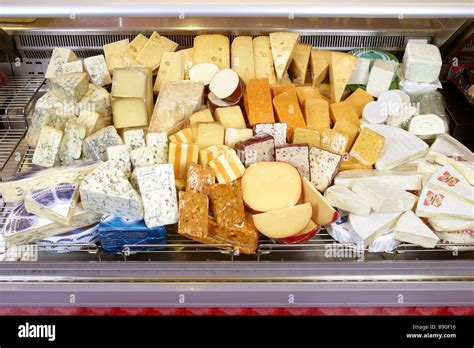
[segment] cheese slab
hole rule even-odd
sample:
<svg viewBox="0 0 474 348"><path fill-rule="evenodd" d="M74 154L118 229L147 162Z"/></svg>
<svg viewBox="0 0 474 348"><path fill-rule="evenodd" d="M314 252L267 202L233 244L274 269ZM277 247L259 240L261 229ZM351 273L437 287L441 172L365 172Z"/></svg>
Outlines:
<svg viewBox="0 0 474 348"><path fill-rule="evenodd" d="M226 69L230 68L230 51L229 38L226 36L218 34L211 34L207 35L199 35L194 38L193 53L193 64L206 63L214 63L221 69Z"/></svg>
<svg viewBox="0 0 474 348"><path fill-rule="evenodd" d="M230 149L224 153L220 155L216 158L208 162L208 165L214 170L217 179L219 183L223 183L227 184L239 178L244 174L245 168L237 155L233 149Z"/></svg>
<svg viewBox="0 0 474 348"><path fill-rule="evenodd" d="M368 199L364 196L360 195L344 186L340 185L333 185L326 190L324 196L328 203L334 207L341 209L347 212L359 215L366 216L370 214L371 208Z"/></svg>
<svg viewBox="0 0 474 348"><path fill-rule="evenodd" d="M278 95L273 99L273 104L275 109L278 122L282 123L286 123L288 128L287 138L292 140L293 133L295 128L305 128L306 124L298 102L297 96L295 91L291 92L285 92Z"/></svg>
<svg viewBox="0 0 474 348"><path fill-rule="evenodd" d="M321 137L320 132L317 130L308 129L302 128L296 128L293 135L293 144L308 144L309 147L320 147L320 143Z"/></svg>
<svg viewBox="0 0 474 348"><path fill-rule="evenodd" d="M77 57L71 49L57 47L53 49L51 58L46 71L45 78L49 79L57 77L63 73L63 65L69 62L76 61Z"/></svg>
<svg viewBox="0 0 474 348"><path fill-rule="evenodd" d="M242 111L240 106L230 106L232 107L218 108L215 111L215 116L216 120L220 123L226 128L246 129L246 125Z"/></svg>
<svg viewBox="0 0 474 348"><path fill-rule="evenodd" d="M310 165L310 173L311 181L316 187L320 192L324 192L332 183L334 178L338 171L342 158L340 155L336 154L317 148L311 148L309 153Z"/></svg>
<svg viewBox="0 0 474 348"><path fill-rule="evenodd" d="M349 79L347 84L350 85L354 84L359 85L366 85L368 80L369 70L370 70L371 60L367 58L364 58L358 57L356 64Z"/></svg>
<svg viewBox="0 0 474 348"><path fill-rule="evenodd" d="M154 93L159 93L161 87L164 82L175 81L179 81L184 79L184 68L183 57L181 53L177 52L164 52L161 61L160 66L155 83L153 89Z"/></svg>
<svg viewBox="0 0 474 348"><path fill-rule="evenodd" d="M305 83L312 46L309 44L305 44L297 43L295 49L294 55L292 61L290 65L289 70L292 76L293 82L297 85L302 85Z"/></svg>
<svg viewBox="0 0 474 348"><path fill-rule="evenodd" d="M226 145L219 145L215 146L211 146L205 149L199 151L199 163L203 165L207 165L210 161L215 159L219 156L223 154L230 149L230 147Z"/></svg>
<svg viewBox="0 0 474 348"><path fill-rule="evenodd" d="M274 32L269 34L270 40L271 49L274 65L276 73L277 81L280 81L285 73L289 67L295 53L296 46L299 38L299 34L294 32Z"/></svg>
<svg viewBox="0 0 474 348"><path fill-rule="evenodd" d="M310 179L309 158L309 146L305 144L292 144L288 145L279 146L275 148L275 161L285 162L290 164L297 168L301 176Z"/></svg>
<svg viewBox="0 0 474 348"><path fill-rule="evenodd" d="M395 225L401 213L400 212L380 213L373 212L367 216L362 216L354 214L349 214L349 221L353 229L351 232L354 241L362 243L366 246L372 243L376 239L384 233L392 229Z"/></svg>
<svg viewBox="0 0 474 348"><path fill-rule="evenodd" d="M474 229L474 220L472 219L449 218L435 217L429 217L428 221L435 231L439 231L450 232L465 230L470 230Z"/></svg>
<svg viewBox="0 0 474 348"><path fill-rule="evenodd" d="M79 113L78 119L76 121L77 123L86 127L86 137L87 137L105 127L104 124L102 117L99 113L93 111L85 110L84 110Z"/></svg>
<svg viewBox="0 0 474 348"><path fill-rule="evenodd" d="M99 55L95 56L84 58L84 65L87 72L93 84L99 86L105 86L111 84L112 80L109 72L107 66L106 61L103 55Z"/></svg>
<svg viewBox="0 0 474 348"><path fill-rule="evenodd" d="M429 187L424 187L419 198L416 210L416 214L421 217L457 218L466 219L471 219L474 215L474 205L464 200L456 198L456 196L449 195L442 191L433 189Z"/></svg>
<svg viewBox="0 0 474 348"><path fill-rule="evenodd" d="M431 177L427 184L427 186L440 190L464 200L474 205L474 187L465 179L463 175L452 166L447 164L436 171Z"/></svg>
<svg viewBox="0 0 474 348"><path fill-rule="evenodd" d="M146 37L142 34L138 34L128 45L122 53L121 56L126 66L132 66L136 64L136 60L137 56L144 46L148 41L147 37Z"/></svg>
<svg viewBox="0 0 474 348"><path fill-rule="evenodd" d="M311 182L307 178L303 177L302 179L303 193L303 202L311 204L312 208L312 219L316 224L321 225L325 225L329 224L333 222L338 219L338 214L334 208L332 207Z"/></svg>
<svg viewBox="0 0 474 348"><path fill-rule="evenodd" d="M84 72L84 66L82 61L80 60L76 60L78 61L73 61L63 64L62 69L63 73L66 74L71 73Z"/></svg>
<svg viewBox="0 0 474 348"><path fill-rule="evenodd" d="M272 98L269 81L267 78L260 78L256 79L251 79L246 86L246 92L243 96L247 106L247 117L251 126L261 123L274 123L275 121L273 109Z"/></svg>
<svg viewBox="0 0 474 348"><path fill-rule="evenodd" d="M179 143L193 143L194 141L193 130L190 128L185 128L174 134L169 136L169 140L170 142Z"/></svg>
<svg viewBox="0 0 474 348"><path fill-rule="evenodd" d="M63 135L63 132L47 126L42 128L38 141L38 142L33 155L32 162L33 164L45 167L53 167L57 159L60 148Z"/></svg>
<svg viewBox="0 0 474 348"><path fill-rule="evenodd" d="M113 126L109 126L104 128L85 138L83 145L83 153L86 158L91 159L106 161L107 157L106 149L110 146L119 145L123 144L122 140Z"/></svg>
<svg viewBox="0 0 474 348"><path fill-rule="evenodd" d="M174 52L178 48L178 43L171 40L154 32L150 37L148 41L144 44L143 48L139 51L136 57L136 61L138 65L146 67L152 70L156 70L158 67L163 68L162 64L166 66L166 53ZM183 65L179 69L183 70ZM180 61L182 65L182 56Z"/></svg>
<svg viewBox="0 0 474 348"><path fill-rule="evenodd" d="M258 79L263 78L268 79L269 84L273 85L277 83L274 66L271 48L270 39L268 36L258 36L253 39L254 64L255 66L255 77Z"/></svg>
<svg viewBox="0 0 474 348"><path fill-rule="evenodd" d="M144 100L139 98L120 98L112 100L113 120L114 127L118 129L133 127L138 127L147 126L148 122L148 114Z"/></svg>
<svg viewBox="0 0 474 348"><path fill-rule="evenodd" d="M312 83L313 87L317 87L327 78L329 71L329 66L331 61L331 57L332 51L322 50L317 50L313 49L311 52L311 56L310 63L312 78Z"/></svg>
<svg viewBox="0 0 474 348"><path fill-rule="evenodd" d="M163 132L164 133L147 133L146 138L146 143L147 147L151 149L153 156L155 164L163 164L168 162L168 139L167 134Z"/></svg>
<svg viewBox="0 0 474 348"><path fill-rule="evenodd" d="M249 80L255 78L255 66L254 62L253 41L251 36L238 36L232 41L231 50L231 67L240 77L247 85Z"/></svg>
<svg viewBox="0 0 474 348"><path fill-rule="evenodd" d="M379 97L381 93L389 90L391 84L396 72L399 63L389 61L385 61L380 59L375 59L369 74L366 89L367 93L375 97Z"/></svg>
<svg viewBox="0 0 474 348"><path fill-rule="evenodd" d="M404 70L403 72L405 79L417 82L432 83L438 80L442 64L442 60L439 48L435 45L429 44L409 42L406 46L403 58L403 66Z"/></svg>
<svg viewBox="0 0 474 348"><path fill-rule="evenodd" d="M321 133L320 148L327 151L341 155L344 155L349 142L349 137L345 134L339 132L333 129L323 129Z"/></svg>
<svg viewBox="0 0 474 348"><path fill-rule="evenodd" d="M253 164L258 162L265 161L273 161L275 158L275 150L274 139L271 135L264 133L259 133L251 138L237 143L235 147L237 154L246 168Z"/></svg>
<svg viewBox="0 0 474 348"><path fill-rule="evenodd" d="M349 151L359 134L359 128L351 122L348 121L344 119L340 119L336 121L336 122L333 129L335 131L344 134L348 137L348 142L346 146L345 151Z"/></svg>
<svg viewBox="0 0 474 348"><path fill-rule="evenodd" d="M313 86L307 85L303 85L301 86L297 86L296 89L297 96L301 107L303 107L306 100L309 99L322 99L322 97L318 89L311 87Z"/></svg>
<svg viewBox="0 0 474 348"><path fill-rule="evenodd" d="M209 202L207 195L196 192L179 192L179 210L178 233L189 238L197 238L199 239L207 237L208 233L208 224Z"/></svg>
<svg viewBox="0 0 474 348"><path fill-rule="evenodd" d="M361 117L365 106L369 103L374 101L374 98L363 89L361 88L357 88L352 94L345 99L345 102L347 102L352 105L352 106L356 112L359 118Z"/></svg>
<svg viewBox="0 0 474 348"><path fill-rule="evenodd" d="M334 123L341 119L344 119L352 123L357 126L361 124L357 113L351 104L347 102L343 101L343 102L332 103L330 106L330 115L333 122Z"/></svg>
<svg viewBox="0 0 474 348"><path fill-rule="evenodd" d="M421 190L422 186L421 174L414 171L397 172L393 171L383 171L372 169L355 169L347 172L339 173L334 180L335 184L342 185L351 188L355 182L360 182L369 184L376 183L387 185L393 185L403 190L410 191L416 191Z"/></svg>
<svg viewBox="0 0 474 348"><path fill-rule="evenodd" d="M144 220L147 227L152 228L172 224L178 222L178 208L177 195L175 185L175 179L173 171L173 167L169 164L160 164L135 169L133 173L133 177L139 188L140 195L143 201L144 213Z"/></svg>
<svg viewBox="0 0 474 348"><path fill-rule="evenodd" d="M107 160L114 162L117 168L125 173L131 173L131 164L129 151L129 147L126 145L115 145L106 148L107 156Z"/></svg>
<svg viewBox="0 0 474 348"><path fill-rule="evenodd" d="M175 143L169 143L169 153L168 162L173 165L175 178L180 179L185 178L188 168L191 163L198 163L199 146L195 144Z"/></svg>
<svg viewBox="0 0 474 348"><path fill-rule="evenodd" d="M199 149L203 149L212 146L219 145L223 145L224 143L225 130L224 126L217 122L210 123L199 123L194 126L198 129L196 130L195 143L199 145Z"/></svg>
<svg viewBox="0 0 474 348"><path fill-rule="evenodd" d="M130 160L132 164L133 168L138 168L151 166L155 164L154 162L154 158L153 153L151 149L147 147L141 147L130 151Z"/></svg>
<svg viewBox="0 0 474 348"><path fill-rule="evenodd" d="M354 68L357 61L356 57L350 54L338 52L333 52L331 55L329 70L330 79L331 83L331 99L332 103L339 102L341 99L346 86Z"/></svg>
<svg viewBox="0 0 474 348"><path fill-rule="evenodd" d="M49 219L55 222L69 226L71 225L75 210L78 202L79 194L78 183L60 183L44 189L35 190L25 197L25 208L28 213L37 215L43 218Z"/></svg>
<svg viewBox="0 0 474 348"><path fill-rule="evenodd" d="M112 75L115 68L120 68L125 67L125 63L121 56L129 44L129 39L125 39L118 41L107 44L103 46L104 55L109 73Z"/></svg>
<svg viewBox="0 0 474 348"><path fill-rule="evenodd" d="M127 130L123 132L123 139L125 144L129 146L130 150L134 150L140 148L145 147L145 144L144 133L143 129L133 129L131 130Z"/></svg>
<svg viewBox="0 0 474 348"><path fill-rule="evenodd" d="M215 220L219 226L226 227L231 227L235 225L243 223L245 219L245 213L240 182L235 181L228 184L215 184L210 187L209 196L212 204L213 214Z"/></svg>
<svg viewBox="0 0 474 348"><path fill-rule="evenodd" d="M433 231L421 221L421 219L412 212L414 211L406 211L400 218L395 226L394 239L404 242L422 246L424 248L434 248L437 243L439 239Z"/></svg>
<svg viewBox="0 0 474 348"><path fill-rule="evenodd" d="M331 120L329 112L329 104L326 100L322 99L309 99L304 102L303 110L307 127L310 129L321 131L326 128L331 128Z"/></svg>
<svg viewBox="0 0 474 348"><path fill-rule="evenodd" d="M214 119L209 109L205 109L196 112L189 117L189 124L192 126L194 124L202 122L214 122Z"/></svg>
<svg viewBox="0 0 474 348"><path fill-rule="evenodd" d="M225 131L225 145L230 146L228 147L235 148L236 143L250 139L253 135L253 130L251 129L243 129L227 128Z"/></svg>
<svg viewBox="0 0 474 348"><path fill-rule="evenodd" d="M425 142L414 135L400 128L391 126L374 124L366 124L364 126L384 137L385 139L382 150L375 163L375 169L387 170L395 167L400 164L425 155L428 151L428 146Z"/></svg>
<svg viewBox="0 0 474 348"><path fill-rule="evenodd" d="M107 116L112 115L111 103L109 94L107 90L101 87L91 84L89 84L88 88L82 99L75 105L75 114L80 114L80 112L86 110L99 113L102 116Z"/></svg>

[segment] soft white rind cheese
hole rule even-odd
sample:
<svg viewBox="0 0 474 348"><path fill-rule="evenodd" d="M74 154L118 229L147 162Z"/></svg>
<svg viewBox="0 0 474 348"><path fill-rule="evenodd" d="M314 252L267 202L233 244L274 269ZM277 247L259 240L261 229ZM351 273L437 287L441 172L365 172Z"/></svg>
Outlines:
<svg viewBox="0 0 474 348"><path fill-rule="evenodd" d="M472 204L474 204L474 187L470 185L466 178L458 171L452 166L448 164L442 167L435 172L431 177L427 184L427 186L446 192L447 194L451 194Z"/></svg>
<svg viewBox="0 0 474 348"><path fill-rule="evenodd" d="M395 228L394 239L398 240L402 242L407 242L412 244L419 245L425 248L433 248L439 240L439 239L421 220L413 211L407 211L399 219Z"/></svg>
<svg viewBox="0 0 474 348"><path fill-rule="evenodd" d="M416 210L416 214L421 217L452 218L471 219L474 215L474 205L453 195L449 195L442 191L428 187L424 187L420 195Z"/></svg>
<svg viewBox="0 0 474 348"><path fill-rule="evenodd" d="M417 200L417 196L400 189L393 185L374 183L367 184L367 183L356 182L351 189L358 195L367 199L371 208L376 212L403 212L412 209Z"/></svg>
<svg viewBox="0 0 474 348"><path fill-rule="evenodd" d="M399 212L381 213L373 212L367 216L363 216L352 214L349 215L349 221L351 224L353 229L352 233L352 237L354 241L363 243L364 245L368 245L384 233L392 229L401 214Z"/></svg>
<svg viewBox="0 0 474 348"><path fill-rule="evenodd" d="M328 202L332 206L354 214L366 216L370 213L371 209L368 200L363 196L357 194L346 187L341 185L333 185L327 189L324 196Z"/></svg>
<svg viewBox="0 0 474 348"><path fill-rule="evenodd" d="M346 186L350 188L354 185L355 182L367 183L368 184L375 183L391 185L395 186L402 190L413 191L421 190L422 186L422 176L418 173L414 171L403 171L399 172L395 171L385 171L370 169L357 169L353 170L340 172L335 178L335 184Z"/></svg>

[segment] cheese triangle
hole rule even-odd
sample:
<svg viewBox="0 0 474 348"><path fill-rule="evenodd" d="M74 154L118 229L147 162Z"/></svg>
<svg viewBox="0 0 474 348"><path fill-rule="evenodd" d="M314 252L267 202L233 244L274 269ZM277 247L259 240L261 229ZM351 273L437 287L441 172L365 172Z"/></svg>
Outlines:
<svg viewBox="0 0 474 348"><path fill-rule="evenodd" d="M275 33L269 33L272 54L276 73L278 82L282 79L290 64L293 58L295 51L296 46L299 38L299 34L291 32L275 32Z"/></svg>
<svg viewBox="0 0 474 348"><path fill-rule="evenodd" d="M331 95L331 100L333 104L340 101L348 81L357 62L357 58L350 54L338 52L334 52L331 54L331 58L329 70L330 75Z"/></svg>
<svg viewBox="0 0 474 348"><path fill-rule="evenodd" d="M440 239L434 234L432 230L425 225L418 216L417 217L413 211L407 211L399 219L395 228L394 239L404 242L407 242L412 244L419 245L425 248L433 248Z"/></svg>
<svg viewBox="0 0 474 348"><path fill-rule="evenodd" d="M317 87L325 80L328 75L332 51L324 50L311 50L311 56L310 63L312 78L312 86Z"/></svg>
<svg viewBox="0 0 474 348"><path fill-rule="evenodd" d="M448 164L442 167L435 172L428 181L427 186L437 189L456 196L473 204L474 204L474 187L470 185L467 179L457 170L453 166Z"/></svg>

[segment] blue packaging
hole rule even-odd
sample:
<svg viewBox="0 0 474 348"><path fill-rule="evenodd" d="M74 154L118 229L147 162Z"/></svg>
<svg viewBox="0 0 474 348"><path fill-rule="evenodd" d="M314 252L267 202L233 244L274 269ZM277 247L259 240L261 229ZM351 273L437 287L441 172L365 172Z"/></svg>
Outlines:
<svg viewBox="0 0 474 348"><path fill-rule="evenodd" d="M101 244L104 252L122 252L124 245L142 245L163 244L167 244L167 230L165 226L150 228L146 226L143 220L129 220L113 216L106 216L100 222L98 231ZM155 247L151 248L141 247L131 249L131 251L158 250L163 248L161 247Z"/></svg>

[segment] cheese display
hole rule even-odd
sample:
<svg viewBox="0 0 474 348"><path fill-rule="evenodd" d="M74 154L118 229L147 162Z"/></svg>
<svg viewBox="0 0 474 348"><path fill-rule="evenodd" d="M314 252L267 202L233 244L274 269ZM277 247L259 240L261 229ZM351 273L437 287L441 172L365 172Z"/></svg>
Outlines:
<svg viewBox="0 0 474 348"><path fill-rule="evenodd" d="M163 68L162 64L166 66L167 59L165 55L167 53L175 51L178 46L177 43L163 36L161 36L157 33L153 32L149 39L138 52L136 57L136 61L139 65L148 68L155 71L158 67ZM182 57L180 60L182 64Z"/></svg>
<svg viewBox="0 0 474 348"><path fill-rule="evenodd" d="M274 32L269 34L271 49L277 80L278 82L282 79L285 72L287 71L294 56L297 44L299 37L299 33L289 32Z"/></svg>
<svg viewBox="0 0 474 348"><path fill-rule="evenodd" d="M63 65L69 62L76 61L77 57L72 50L65 48L59 48L57 47L53 49L51 58L46 71L45 78L49 79L57 77L63 73Z"/></svg>
<svg viewBox="0 0 474 348"><path fill-rule="evenodd" d="M474 204L470 203L455 196L447 194L443 191L433 189L429 187L424 187L420 195L416 209L416 214L421 217L435 217L452 218L471 219L474 215Z"/></svg>
<svg viewBox="0 0 474 348"><path fill-rule="evenodd" d="M235 181L228 184L215 184L210 187L209 196L213 211L214 218L218 225L224 227L231 227L235 225L239 225L244 222L245 218L244 201L243 203L242 192L240 182Z"/></svg>
<svg viewBox="0 0 474 348"><path fill-rule="evenodd" d="M335 154L315 147L311 148L309 153L310 165L310 173L311 181L316 187L320 192L323 192L332 184L333 180L337 173L342 159L341 155Z"/></svg>
<svg viewBox="0 0 474 348"><path fill-rule="evenodd" d="M110 74L112 75L115 68L120 68L125 67L125 63L122 58L122 54L129 45L129 39L124 39L119 41L110 43L103 46L103 49L107 67Z"/></svg>
<svg viewBox="0 0 474 348"><path fill-rule="evenodd" d="M403 72L405 79L417 82L431 83L436 81L438 78L441 70L442 60L440 52L437 46L429 44L424 44L409 42L406 46L403 58Z"/></svg>
<svg viewBox="0 0 474 348"><path fill-rule="evenodd" d="M456 170L453 166L448 164L442 167L435 172L434 172L429 181L425 184L429 187L443 191L448 194L456 196L461 199L463 199L472 204L474 204L474 188L460 172Z"/></svg>
<svg viewBox="0 0 474 348"><path fill-rule="evenodd" d="M33 155L32 162L33 164L45 167L51 167L55 164L60 148L63 135L63 132L47 126L42 128L35 151Z"/></svg>
<svg viewBox="0 0 474 348"><path fill-rule="evenodd" d="M107 66L106 61L103 55L99 55L97 56L89 57L84 59L84 65L87 72L93 84L101 87L113 83Z"/></svg>
<svg viewBox="0 0 474 348"><path fill-rule="evenodd" d="M177 52L164 52L162 56L161 63L153 89L156 94L160 91L161 86L164 82L175 81L179 81L184 79L184 68L183 57L181 53Z"/></svg>
<svg viewBox="0 0 474 348"><path fill-rule="evenodd" d="M220 108L215 109L215 119L220 123L226 128L230 128L245 129L246 125L240 106L230 106L232 107Z"/></svg>
<svg viewBox="0 0 474 348"><path fill-rule="evenodd" d="M265 78L260 78L256 79L253 79L248 82L244 97L247 107L247 115L250 125L253 126L260 123L274 123L275 121L272 101L272 97L269 82L269 80Z"/></svg>
<svg viewBox="0 0 474 348"><path fill-rule="evenodd" d="M115 145L106 148L107 156L107 160L114 162L116 168L126 173L130 173L131 171L130 149L129 149L128 145Z"/></svg>
<svg viewBox="0 0 474 348"><path fill-rule="evenodd" d="M229 150L218 156L214 159L208 162L208 164L214 171L218 182L227 184L241 177L245 173L245 168L241 161L233 149L229 149Z"/></svg>
<svg viewBox="0 0 474 348"><path fill-rule="evenodd" d="M275 148L275 160L288 163L294 166L299 172L301 176L310 179L309 158L309 146L304 144L292 144L288 145L279 146Z"/></svg>
<svg viewBox="0 0 474 348"><path fill-rule="evenodd" d="M296 92L285 92L278 95L273 99L273 103L276 113L276 117L279 123L287 123L288 130L287 137L291 140L295 128L305 128L306 126L304 118L299 105L297 97Z"/></svg>
<svg viewBox="0 0 474 348"><path fill-rule="evenodd" d="M87 128L79 123L71 122L67 122L65 127L64 134L58 154L61 163L67 164L72 162L72 161L80 159L82 151L82 143L86 136L86 132Z"/></svg>
<svg viewBox="0 0 474 348"><path fill-rule="evenodd" d="M186 173L190 164L198 162L199 150L199 146L195 144L177 143L169 143L169 157L168 162L173 165L175 177L179 179L181 178L185 178Z"/></svg>
<svg viewBox="0 0 474 348"><path fill-rule="evenodd" d="M274 139L271 135L264 133L258 133L257 135L244 141L238 142L235 147L237 154L244 165L248 167L252 164L263 161L271 161L275 160L275 148Z"/></svg>
<svg viewBox="0 0 474 348"><path fill-rule="evenodd" d="M230 48L229 39L227 36L216 34L212 34L208 35L199 35L194 38L193 53L193 64L206 63L214 63L221 69L226 69L230 68Z"/></svg>
<svg viewBox="0 0 474 348"><path fill-rule="evenodd" d="M384 233L394 228L397 221L401 213L400 212L380 213L373 212L367 216L362 216L354 214L349 214L349 221L353 229L352 231L352 239L357 242L363 243L365 245L369 245L380 236Z"/></svg>
<svg viewBox="0 0 474 348"><path fill-rule="evenodd" d="M234 148L237 143L250 139L253 135L253 131L254 130L245 128L243 129L227 128L225 131L225 145L230 146L228 147Z"/></svg>
<svg viewBox="0 0 474 348"><path fill-rule="evenodd" d="M293 79L293 83L297 85L302 85L305 83L308 67L312 46L308 44L300 44L298 43L295 48L293 59L290 65L289 70L291 74Z"/></svg>
<svg viewBox="0 0 474 348"><path fill-rule="evenodd" d="M255 77L258 79L263 78L268 79L268 82L272 85L277 83L273 61L270 40L269 36L258 36L253 39L254 64L255 68Z"/></svg>
<svg viewBox="0 0 474 348"><path fill-rule="evenodd" d="M347 187L340 185L333 185L326 190L324 196L328 203L334 207L344 210L344 211L358 215L366 216L370 214L371 208L370 204L366 196L358 194L356 191L348 189Z"/></svg>
<svg viewBox="0 0 474 348"><path fill-rule="evenodd" d="M84 96L89 86L88 77L86 73L72 73L58 76L54 78L50 79L51 89L55 95L59 98L70 101L77 102L81 100Z"/></svg>
<svg viewBox="0 0 474 348"><path fill-rule="evenodd" d="M231 67L240 77L247 85L249 80L255 78L255 65L254 60L253 41L251 36L238 36L232 41L231 50Z"/></svg>
<svg viewBox="0 0 474 348"><path fill-rule="evenodd" d="M438 243L439 239L433 231L423 223L419 217L417 217L413 211L406 211L400 218L395 226L394 239L405 242L421 246L425 248L432 248Z"/></svg>
<svg viewBox="0 0 474 348"><path fill-rule="evenodd" d="M422 181L421 179L422 175L416 172L411 172L407 171L403 172L374 170L375 169L358 169L344 172L337 175L334 180L335 184L346 186L350 188L357 182L366 183L370 185L372 183L378 183L386 185L392 185L397 187L400 189L408 191L418 191L422 189Z"/></svg>
<svg viewBox="0 0 474 348"><path fill-rule="evenodd" d="M304 112L306 124L308 128L320 131L326 128L330 128L331 122L329 111L329 104L326 100L320 99L307 99L304 104Z"/></svg>
<svg viewBox="0 0 474 348"><path fill-rule="evenodd" d="M329 67L331 60L332 51L318 50L312 49L310 57L311 57L310 62L311 71L312 77L312 83L313 87L317 87L327 78L329 71Z"/></svg>
<svg viewBox="0 0 474 348"><path fill-rule="evenodd" d="M253 129L255 134L262 133L266 133L270 135L274 138L275 146L284 145L287 143L288 132L288 128L286 123L268 123L264 124L256 124Z"/></svg>
<svg viewBox="0 0 474 348"><path fill-rule="evenodd" d="M302 128L296 128L293 135L293 144L307 144L311 147L320 147L320 144L321 136L319 131L310 129Z"/></svg>
<svg viewBox="0 0 474 348"><path fill-rule="evenodd" d="M329 72L331 84L331 101L335 103L339 102L341 99L345 88L352 73L354 67L357 61L356 57L350 54L343 53L337 52L332 52L330 60Z"/></svg>
<svg viewBox="0 0 474 348"><path fill-rule="evenodd" d="M110 146L119 145L123 144L122 140L113 126L109 126L100 130L85 138L83 144L83 153L86 158L91 159L106 161L107 157L106 149Z"/></svg>

